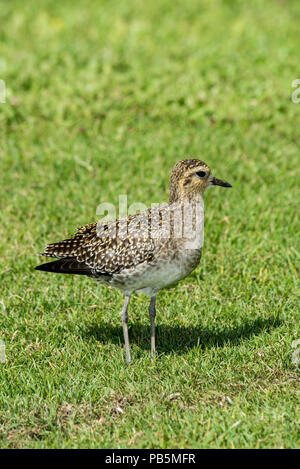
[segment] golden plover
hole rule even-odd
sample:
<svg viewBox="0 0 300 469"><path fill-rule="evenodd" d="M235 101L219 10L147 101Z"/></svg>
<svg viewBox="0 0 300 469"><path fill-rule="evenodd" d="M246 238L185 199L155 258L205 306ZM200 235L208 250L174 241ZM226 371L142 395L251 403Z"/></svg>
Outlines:
<svg viewBox="0 0 300 469"><path fill-rule="evenodd" d="M121 312L127 363L131 363L128 332L128 306L131 294L135 292L147 294L151 298L149 309L151 329L151 355L155 354L155 333L156 295L161 289L179 281L191 273L200 262L203 239L203 194L206 188L215 185L232 188L230 184L214 177L210 169L204 162L197 159L186 159L178 162L171 171L169 203L155 206L140 213L112 221L93 223L80 227L73 237L46 246L43 256L58 258L57 260L37 266L37 270L57 273L85 275L95 278L102 283L118 288L125 294L124 306Z"/></svg>

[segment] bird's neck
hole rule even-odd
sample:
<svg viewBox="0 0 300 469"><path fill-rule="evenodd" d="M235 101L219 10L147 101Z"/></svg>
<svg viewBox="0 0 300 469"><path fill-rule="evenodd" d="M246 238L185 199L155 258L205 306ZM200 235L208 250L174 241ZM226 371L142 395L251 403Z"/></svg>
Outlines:
<svg viewBox="0 0 300 469"><path fill-rule="evenodd" d="M204 204L203 195L203 194L199 192L197 193L183 193L179 192L177 188L175 186L174 190L171 186L169 198L169 203L170 205L175 203L180 204L191 204L196 203L194 204L200 203Z"/></svg>
<svg viewBox="0 0 300 469"><path fill-rule="evenodd" d="M202 195L198 193L197 197L190 198L188 197L181 198L169 204L171 216L171 225L174 229L174 237L180 239L182 244L185 249L201 249L204 237L204 201Z"/></svg>

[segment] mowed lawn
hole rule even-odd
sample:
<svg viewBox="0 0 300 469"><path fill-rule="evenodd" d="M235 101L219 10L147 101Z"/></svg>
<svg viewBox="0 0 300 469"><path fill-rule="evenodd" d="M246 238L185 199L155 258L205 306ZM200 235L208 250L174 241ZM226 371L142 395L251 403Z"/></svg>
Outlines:
<svg viewBox="0 0 300 469"><path fill-rule="evenodd" d="M0 103L0 167L1 189L0 234L1 287L0 300L0 337L6 345L6 363L0 364L0 445L4 448L292 448L299 446L299 373L293 341L300 339L299 316L299 154L300 104L292 103L292 81L299 78L299 35L300 5L298 1L173 1L147 2L133 1L18 1L0 2L0 78L6 83L6 103ZM168 201L169 170L180 158L198 157L208 163L216 176L232 183L233 189L211 188L205 195L206 218L203 256L199 267L187 279L159 294L157 308L157 358L150 359L150 332L147 297L134 295L129 308L129 327L133 364L126 367L120 314L123 302L122 294L81 276L58 276L33 270L46 243L66 238L80 225L97 220L96 209L102 201L118 204L119 194L128 194L128 204Z"/></svg>

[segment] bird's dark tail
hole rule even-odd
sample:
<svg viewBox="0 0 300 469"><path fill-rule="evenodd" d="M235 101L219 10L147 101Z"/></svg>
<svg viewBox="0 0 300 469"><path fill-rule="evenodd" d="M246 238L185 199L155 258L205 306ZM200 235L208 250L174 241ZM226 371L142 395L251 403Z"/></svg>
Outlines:
<svg viewBox="0 0 300 469"><path fill-rule="evenodd" d="M60 259L55 261L43 264L36 267L35 266L35 270L57 273L69 274L88 275L92 275L91 268L83 262L79 262L73 258L66 258Z"/></svg>

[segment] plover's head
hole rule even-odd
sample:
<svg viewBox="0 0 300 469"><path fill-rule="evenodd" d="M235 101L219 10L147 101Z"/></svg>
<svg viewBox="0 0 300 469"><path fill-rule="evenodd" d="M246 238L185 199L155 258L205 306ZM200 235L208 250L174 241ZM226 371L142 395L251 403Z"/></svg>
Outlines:
<svg viewBox="0 0 300 469"><path fill-rule="evenodd" d="M186 159L178 162L172 169L170 179L170 203L180 200L187 199L191 200L199 194L203 194L208 187L215 185L226 187L233 187L229 183L216 178L211 173L211 171L207 164L200 160L196 159Z"/></svg>

